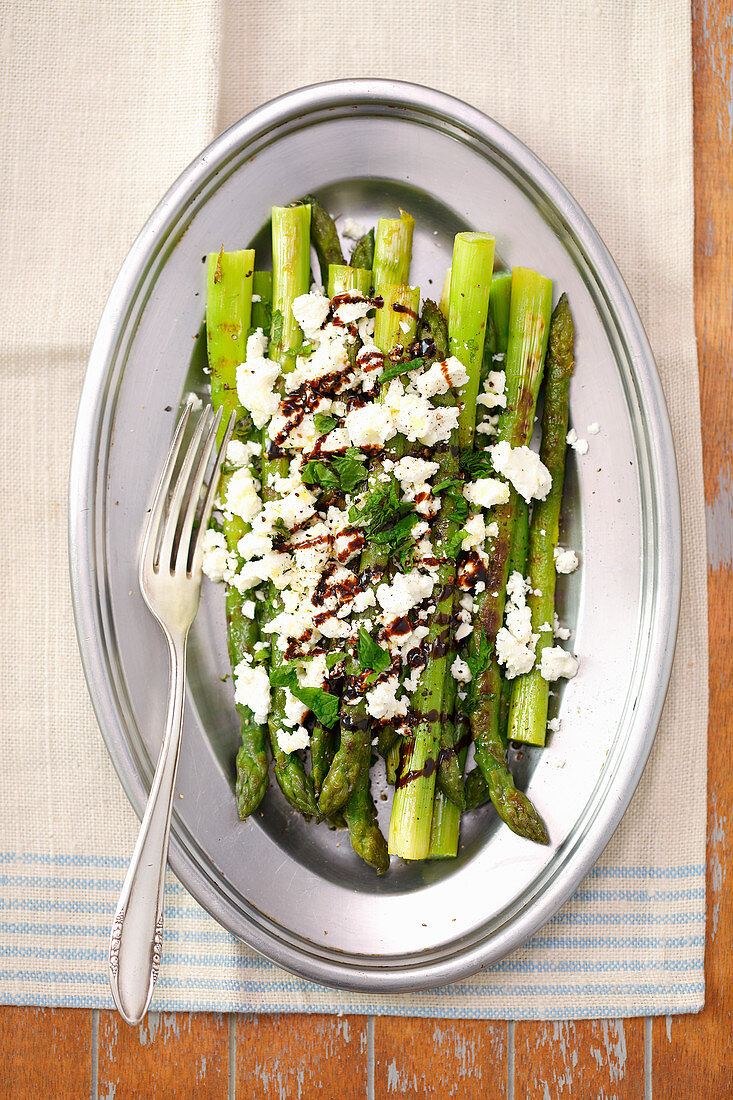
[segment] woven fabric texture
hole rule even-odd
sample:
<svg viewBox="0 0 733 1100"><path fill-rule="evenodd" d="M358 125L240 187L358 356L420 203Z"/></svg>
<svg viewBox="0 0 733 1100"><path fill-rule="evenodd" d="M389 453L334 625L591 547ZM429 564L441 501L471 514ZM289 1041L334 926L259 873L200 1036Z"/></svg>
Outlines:
<svg viewBox="0 0 733 1100"><path fill-rule="evenodd" d="M105 981L108 925L138 827L101 742L84 683L73 627L66 555L67 474L76 407L95 327L118 267L150 210L180 171L217 132L263 101L297 86L344 76L398 77L451 92L494 117L528 144L566 184L602 234L632 292L657 358L673 428L684 512L684 579L677 655L664 715L648 767L622 824L588 880L550 924L510 958L462 984L425 993L384 998L351 995L298 981L231 939L171 877L168 888L165 957L155 1007L172 1009L346 1011L444 1016L537 1018L611 1016L696 1011L703 1003L707 687L705 545L697 369L693 322L692 100L689 7L686 0L598 0L581 5L545 5L539 0L443 5L433 0L403 0L398 16L385 0L226 3L215 0L78 0L66 3L6 4L0 75L4 111L0 232L2 363L8 401L0 426L4 513L0 544L7 571L0 634L0 686L4 779L0 826L0 924L3 942L0 999L10 1004L111 1005Z"/></svg>

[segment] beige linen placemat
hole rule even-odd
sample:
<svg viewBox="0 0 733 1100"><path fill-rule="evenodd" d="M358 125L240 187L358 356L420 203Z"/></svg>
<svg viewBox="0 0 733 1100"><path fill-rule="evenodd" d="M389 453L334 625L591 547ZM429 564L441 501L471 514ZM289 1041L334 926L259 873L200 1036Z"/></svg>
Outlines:
<svg viewBox="0 0 733 1100"><path fill-rule="evenodd" d="M593 873L553 922L502 964L456 987L388 1000L337 993L294 979L233 941L170 880L164 965L156 1007L367 1012L496 1017L614 1016L696 1010L703 1002L705 786L707 680L704 524L697 372L692 313L691 59L688 0L545 5L541 0L506 0L500 5L403 0L398 11L384 0L218 3L214 0L80 0L5 4L2 38L3 182L0 190L2 365L6 397L1 433L4 516L0 538L5 577L0 645L3 793L0 809L0 925L2 932L0 999L14 1003L109 1005L105 973L107 929L137 827L99 736L84 684L72 624L66 561L66 483L74 416L88 352L106 294L136 232L170 181L218 131L264 100L296 86L346 75L396 77L430 85L465 99L510 128L549 164L593 219L630 286L656 354L672 421L682 489L685 565L680 634L672 683L653 755L629 812Z"/></svg>

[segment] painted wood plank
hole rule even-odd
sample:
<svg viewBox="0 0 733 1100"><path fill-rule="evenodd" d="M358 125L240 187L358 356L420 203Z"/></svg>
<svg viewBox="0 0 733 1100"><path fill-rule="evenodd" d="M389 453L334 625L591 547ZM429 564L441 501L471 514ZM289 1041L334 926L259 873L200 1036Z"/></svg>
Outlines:
<svg viewBox="0 0 733 1100"><path fill-rule="evenodd" d="M367 1095L368 1070L367 1057L367 1019L362 1016L271 1014L258 1015L246 1014L238 1017L236 1036L235 1095L244 1099L274 1100L309 1100L324 1096L328 1100L363 1100Z"/></svg>
<svg viewBox="0 0 733 1100"><path fill-rule="evenodd" d="M104 1011L100 1013L98 1052L98 1100L191 1100L226 1100L228 1093L229 1048L228 1033L228 1017L219 1014L150 1012L139 1027L129 1027L116 1012Z"/></svg>
<svg viewBox="0 0 733 1100"><path fill-rule="evenodd" d="M733 769L730 762L733 739L733 690L731 686L730 659L733 643L733 459L733 336L729 309L733 298L733 187L730 182L733 159L733 15L730 0L693 0L693 59L696 232L695 269L695 299L700 375L708 549L708 598L710 653L710 714L708 768L708 834L706 980L706 1006L701 1014L654 1020L652 1058L654 1100L697 1095L702 1087L703 1095L715 1098L733 1096L733 1040L731 1032L733 993L730 977L730 944L733 933L733 899L731 895L731 807L733 803Z"/></svg>
<svg viewBox="0 0 733 1100"><path fill-rule="evenodd" d="M444 1098L455 1097L461 1100L484 1100L488 1095L494 1100L505 1100L507 1093L507 1026L506 1022L462 1021L381 1017L374 1020L374 1095L382 1100L390 1097L411 1098Z"/></svg>
<svg viewBox="0 0 733 1100"><path fill-rule="evenodd" d="M2 1096L6 1100L46 1100L50 1097L68 1098L89 1097L91 1090L91 1037L92 1011L88 1009L62 1009L20 1008L2 1006L0 1010L0 1077Z"/></svg>
<svg viewBox="0 0 733 1100"><path fill-rule="evenodd" d="M606 1100L638 1100L644 1096L644 1019L639 1018L622 1020L519 1022L515 1024L515 1075L514 1100L563 1100L602 1097Z"/></svg>

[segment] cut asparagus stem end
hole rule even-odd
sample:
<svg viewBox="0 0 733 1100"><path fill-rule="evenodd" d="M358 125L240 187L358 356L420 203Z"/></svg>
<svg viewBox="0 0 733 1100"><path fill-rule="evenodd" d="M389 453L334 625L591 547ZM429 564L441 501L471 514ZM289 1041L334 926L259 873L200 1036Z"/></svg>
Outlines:
<svg viewBox="0 0 733 1100"><path fill-rule="evenodd" d="M498 438L509 442L512 447L527 445L532 434L535 410L549 334L552 293L552 281L528 269L518 267L513 269L508 340L505 364L507 407L499 422Z"/></svg>
<svg viewBox="0 0 733 1100"><path fill-rule="evenodd" d="M280 363L283 373L288 373L295 368L296 355L302 343L302 332L292 312L294 299L308 292L310 271L310 230L311 208L307 204L288 207L272 207L273 287L271 340L268 357Z"/></svg>
<svg viewBox="0 0 733 1100"><path fill-rule="evenodd" d="M236 368L246 358L246 342L250 326L252 301L252 289L255 254L251 249L225 253L223 249L218 253L209 254L207 266L206 317L207 350L211 374L212 404L215 410L222 408L223 413L218 433L218 444L223 439L231 413L236 411L238 418L243 411L238 401L236 387Z"/></svg>
<svg viewBox="0 0 733 1100"><path fill-rule="evenodd" d="M495 246L494 238L485 233L460 233L455 236L451 268L451 281L448 320L451 353L463 363L468 375L468 381L460 390L461 409L458 428L458 443L461 448L472 447L475 429L476 401L479 387Z"/></svg>
<svg viewBox="0 0 733 1100"><path fill-rule="evenodd" d="M370 270L352 267L347 265L330 264L328 271L328 297L332 299L336 295L355 291L366 296L370 291L372 274Z"/></svg>
<svg viewBox="0 0 733 1100"><path fill-rule="evenodd" d="M415 340L420 296L420 288L401 285L377 287L377 298L383 300L376 308L374 343L381 351L387 354L399 346L406 348Z"/></svg>
<svg viewBox="0 0 733 1100"><path fill-rule="evenodd" d="M375 238L373 276L373 284L375 288L407 283L409 279L409 271L411 259L414 219L402 210L398 219L379 219Z"/></svg>
<svg viewBox="0 0 733 1100"><path fill-rule="evenodd" d="M427 730L416 729L413 742L406 745L394 797L389 830L389 852L407 860L421 860L427 857L430 845L435 785L435 758L438 750L440 737L440 724L432 722Z"/></svg>
<svg viewBox="0 0 733 1100"><path fill-rule="evenodd" d="M436 790L435 797L428 858L432 859L453 858L457 855L459 839L461 811L441 790ZM458 761L461 773L464 771L467 754L467 749L461 749L458 755Z"/></svg>

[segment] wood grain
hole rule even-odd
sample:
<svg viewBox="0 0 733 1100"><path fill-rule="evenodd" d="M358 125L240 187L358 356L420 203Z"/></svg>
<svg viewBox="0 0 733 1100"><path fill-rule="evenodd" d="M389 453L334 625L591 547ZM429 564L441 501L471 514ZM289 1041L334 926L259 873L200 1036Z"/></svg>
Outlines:
<svg viewBox="0 0 733 1100"><path fill-rule="evenodd" d="M246 1014L237 1019L236 1044L235 1095L243 1100L309 1100L321 1097L331 1100L363 1100L367 1095L368 1068L367 1061L367 1022L365 1017L347 1016L275 1014L261 1015Z"/></svg>
<svg viewBox="0 0 733 1100"><path fill-rule="evenodd" d="M98 1098L121 1100L192 1100L226 1100L228 1093L229 1055L228 1018L224 1015L197 1013L150 1013L139 1027L129 1027L114 1011L102 1011L99 1020L98 1067ZM68 1093L69 1098L80 1094Z"/></svg>
<svg viewBox="0 0 733 1100"><path fill-rule="evenodd" d="M0 1007L0 1079L2 1100L47 1100L51 1097L89 1097L91 1088L91 1041L92 1013L90 1009L58 1010L35 1008Z"/></svg>
<svg viewBox="0 0 733 1100"><path fill-rule="evenodd" d="M507 1024L503 1022L434 1020L381 1017L374 1020L374 1095L380 1099L395 1096L402 1098L440 1098L456 1097L462 1100L482 1100L489 1095L494 1100L503 1100L507 1095Z"/></svg>
<svg viewBox="0 0 733 1100"><path fill-rule="evenodd" d="M523 1022L515 1024L515 1100L544 1100L551 1098L588 1100L592 1097L613 1098L617 1100L637 1100L644 1096L644 1019L627 1020Z"/></svg>
<svg viewBox="0 0 733 1100"><path fill-rule="evenodd" d="M653 1024L653 1097L662 1100L696 1095L704 1083L704 1095L715 1100L733 1095L731 1017L733 1010L733 989L730 976L730 942L733 929L733 901L730 890L731 810L733 803L733 770L730 763L733 738L733 693L730 670L733 641L733 590L731 586L733 539L731 450L733 438L733 329L730 322L733 293L733 12L730 0L695 0L693 7L693 62L695 178L695 307L701 386L701 403L708 546L708 599L710 654L710 727L708 765L708 911L705 967L707 1004L700 1015L655 1020Z"/></svg>

